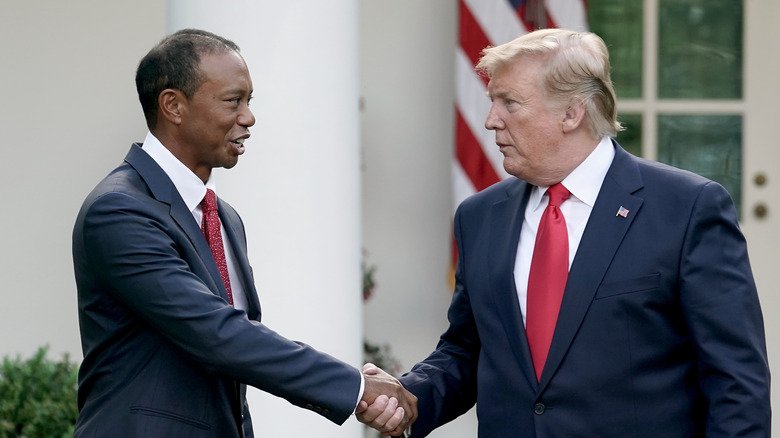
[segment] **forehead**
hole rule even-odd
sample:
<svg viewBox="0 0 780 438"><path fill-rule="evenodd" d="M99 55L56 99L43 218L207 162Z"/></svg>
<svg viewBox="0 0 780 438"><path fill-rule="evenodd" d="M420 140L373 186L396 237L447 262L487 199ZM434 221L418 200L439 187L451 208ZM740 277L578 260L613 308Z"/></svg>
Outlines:
<svg viewBox="0 0 780 438"><path fill-rule="evenodd" d="M234 51L228 51L219 53L205 54L201 56L199 66L203 81L201 87L208 86L221 91L226 90L233 90L242 91L248 93L252 92L252 84L249 72L245 62L241 55Z"/></svg>
<svg viewBox="0 0 780 438"><path fill-rule="evenodd" d="M497 67L493 72L488 85L488 90L490 94L501 94L514 91L523 91L528 92L539 89L541 85L541 70L542 64L539 60L529 57L520 57Z"/></svg>

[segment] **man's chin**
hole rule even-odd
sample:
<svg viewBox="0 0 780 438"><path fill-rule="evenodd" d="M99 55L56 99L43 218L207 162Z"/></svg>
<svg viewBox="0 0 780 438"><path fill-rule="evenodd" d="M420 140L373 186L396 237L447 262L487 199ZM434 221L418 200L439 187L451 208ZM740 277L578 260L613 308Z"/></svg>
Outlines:
<svg viewBox="0 0 780 438"><path fill-rule="evenodd" d="M230 169L236 166L238 162L238 156L234 157L234 158L226 160L222 163L221 167L226 169Z"/></svg>
<svg viewBox="0 0 780 438"><path fill-rule="evenodd" d="M526 179L522 176L524 173L516 163L505 158L503 162L503 167L506 173L521 179Z"/></svg>

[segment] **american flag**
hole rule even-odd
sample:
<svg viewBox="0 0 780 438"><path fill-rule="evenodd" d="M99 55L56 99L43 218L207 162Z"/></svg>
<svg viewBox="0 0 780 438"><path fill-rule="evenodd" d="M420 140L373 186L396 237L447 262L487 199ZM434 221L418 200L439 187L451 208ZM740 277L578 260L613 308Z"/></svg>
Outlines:
<svg viewBox="0 0 780 438"><path fill-rule="evenodd" d="M582 31L587 30L586 0L459 0L459 44L456 55L456 108L455 157L452 170L454 203L455 209L467 197L509 176L503 169L503 158L495 143L494 134L483 127L490 103L486 96L487 79L477 74L474 69L484 47L502 44L530 31L539 28L559 27ZM453 266L457 257L453 241Z"/></svg>

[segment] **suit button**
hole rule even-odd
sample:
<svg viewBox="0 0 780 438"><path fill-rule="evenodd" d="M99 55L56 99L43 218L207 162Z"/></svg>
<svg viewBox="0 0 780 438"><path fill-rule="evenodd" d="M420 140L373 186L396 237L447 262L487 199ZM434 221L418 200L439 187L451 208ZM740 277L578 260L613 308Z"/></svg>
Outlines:
<svg viewBox="0 0 780 438"><path fill-rule="evenodd" d="M329 415L330 411L327 409L323 409L321 413L321 414L325 416Z"/></svg>
<svg viewBox="0 0 780 438"><path fill-rule="evenodd" d="M534 413L538 415L542 415L544 412L546 408L544 404L542 403L536 403L534 406Z"/></svg>

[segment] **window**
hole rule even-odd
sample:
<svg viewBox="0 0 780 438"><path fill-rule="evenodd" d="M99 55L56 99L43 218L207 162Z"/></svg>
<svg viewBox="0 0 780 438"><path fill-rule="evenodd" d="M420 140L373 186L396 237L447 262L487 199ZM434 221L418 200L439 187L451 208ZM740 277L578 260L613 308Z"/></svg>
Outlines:
<svg viewBox="0 0 780 438"><path fill-rule="evenodd" d="M693 171L721 183L730 193L739 210L741 205L743 100L743 0L589 0L588 5L589 23L592 31L600 35L609 46L612 68L612 77L618 97L619 119L626 129L618 135L617 141L631 153Z"/></svg>

